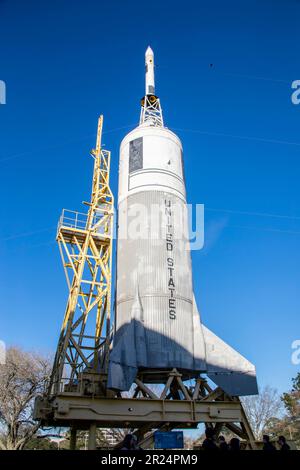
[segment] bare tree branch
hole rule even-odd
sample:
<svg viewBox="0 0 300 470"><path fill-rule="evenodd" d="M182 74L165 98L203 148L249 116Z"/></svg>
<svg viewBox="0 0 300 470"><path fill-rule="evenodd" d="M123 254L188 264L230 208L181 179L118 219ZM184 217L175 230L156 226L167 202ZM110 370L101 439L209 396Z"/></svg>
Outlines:
<svg viewBox="0 0 300 470"><path fill-rule="evenodd" d="M51 360L36 354L25 352L18 348L8 348L6 359L6 364L0 366L0 422L2 433L0 437L0 448L13 450L22 449L26 444L35 434L39 427L39 423L32 420L32 416L34 401L37 395L44 393L48 382L51 369Z"/></svg>
<svg viewBox="0 0 300 470"><path fill-rule="evenodd" d="M271 420L279 416L282 410L282 403L279 395L276 389L269 386L266 386L260 391L259 395L244 397L242 400L243 406L248 418L250 423L256 439L261 439L264 432L268 425Z"/></svg>

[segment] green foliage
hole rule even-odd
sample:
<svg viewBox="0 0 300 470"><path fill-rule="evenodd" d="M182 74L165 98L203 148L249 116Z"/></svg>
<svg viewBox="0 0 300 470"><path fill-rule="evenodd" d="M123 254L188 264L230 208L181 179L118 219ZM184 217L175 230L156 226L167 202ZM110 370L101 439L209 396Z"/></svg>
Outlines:
<svg viewBox="0 0 300 470"><path fill-rule="evenodd" d="M298 373L296 377L292 379L292 390L283 394L281 398L285 407L286 410L290 418L295 420L300 419L300 373Z"/></svg>
<svg viewBox="0 0 300 470"><path fill-rule="evenodd" d="M284 406L286 413L282 419L273 418L268 424L266 432L270 434L274 437L278 437L280 435L284 435L287 439L294 440L298 449L300 448L300 373L298 373L296 377L292 379L292 389L288 392L283 393L281 397L282 402Z"/></svg>
<svg viewBox="0 0 300 470"><path fill-rule="evenodd" d="M33 437L33 438L29 440L26 444L24 448L24 450L57 450L58 446L53 442L52 442L47 438L43 438Z"/></svg>
<svg viewBox="0 0 300 470"><path fill-rule="evenodd" d="M296 377L292 379L293 390L297 392L297 391L300 392L300 372L299 372Z"/></svg>

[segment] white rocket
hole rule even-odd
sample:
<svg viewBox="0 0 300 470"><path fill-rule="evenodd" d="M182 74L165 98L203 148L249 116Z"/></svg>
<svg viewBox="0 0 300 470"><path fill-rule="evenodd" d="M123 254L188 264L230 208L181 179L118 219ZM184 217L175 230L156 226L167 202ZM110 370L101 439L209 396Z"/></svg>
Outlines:
<svg viewBox="0 0 300 470"><path fill-rule="evenodd" d="M197 377L203 372L230 395L248 395L257 393L255 366L215 335L202 324L193 293L193 287L190 245L188 238L186 195L183 167L182 146L179 137L164 126L159 98L155 94L154 67L154 54L149 46L145 54L146 68L146 92L142 102L140 124L123 139L120 149L119 174L116 306L116 329L109 364L108 388L128 391L138 372L143 371L145 382L160 382L164 371L176 368L187 378Z"/></svg>
<svg viewBox="0 0 300 470"><path fill-rule="evenodd" d="M145 79L145 95L155 95L155 90L154 69L154 55L152 50L149 45L148 47L145 54L145 64L146 68Z"/></svg>

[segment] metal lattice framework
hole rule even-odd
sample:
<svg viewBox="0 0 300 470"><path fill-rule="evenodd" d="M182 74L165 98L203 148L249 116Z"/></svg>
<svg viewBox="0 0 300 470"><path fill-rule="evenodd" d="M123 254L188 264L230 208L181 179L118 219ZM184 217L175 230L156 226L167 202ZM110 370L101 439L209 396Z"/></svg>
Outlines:
<svg viewBox="0 0 300 470"><path fill-rule="evenodd" d="M94 167L91 202L86 204L90 207L87 214L64 210L58 224L57 239L69 290L69 294L50 381L49 395L53 396L62 391L75 391L83 393L88 392L83 388L90 387L92 392L100 393L99 386L104 393L103 376L107 371L109 346L111 334L110 315L113 224L114 199L109 185L110 163L110 152L101 148L101 141L103 121L103 116L99 116L96 146L91 153L94 160Z"/></svg>
<svg viewBox="0 0 300 470"><path fill-rule="evenodd" d="M154 95L146 95L141 101L141 109L140 120L139 125L145 124L158 127L164 127L161 105L160 107L160 101L158 97Z"/></svg>
<svg viewBox="0 0 300 470"><path fill-rule="evenodd" d="M73 393L60 393L50 401L46 398L41 397L36 401L35 414L45 426L72 426L76 441L76 430L83 429L89 429L93 436L93 445L89 448L95 448L95 436L96 428L129 428L131 432L137 435L143 448L148 448L153 445L154 430L167 431L174 429L195 429L199 423L205 423L205 426L213 429L216 437L225 427L244 441L248 449L253 449L257 447L254 436L239 398L230 396L219 387L212 389L203 376L184 384L181 373L174 369L168 372L164 371L165 377L162 385L153 388L153 384L145 383L142 371L135 380L132 397L122 396L118 394L112 397L90 396L80 396ZM152 371L145 371L147 376Z"/></svg>

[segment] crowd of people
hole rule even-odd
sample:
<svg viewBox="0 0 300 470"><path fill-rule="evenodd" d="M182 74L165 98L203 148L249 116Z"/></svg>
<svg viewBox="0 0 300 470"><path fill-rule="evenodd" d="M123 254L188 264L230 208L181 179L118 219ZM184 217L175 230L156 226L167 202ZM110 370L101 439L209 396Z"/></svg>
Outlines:
<svg viewBox="0 0 300 470"><path fill-rule="evenodd" d="M138 439L136 435L132 434L127 434L124 439L121 445L120 450L142 450L141 448L138 444Z"/></svg>
<svg viewBox="0 0 300 470"><path fill-rule="evenodd" d="M225 436L220 435L216 438L213 428L207 428L205 432L205 438L202 444L202 450L209 450L232 451L241 451L241 441L237 438L231 438L229 442L226 442ZM119 449L124 450L143 450L139 446L137 436L133 434L127 434L124 439ZM271 441L269 435L263 435L263 451L272 452L277 451L276 447ZM290 446L286 442L285 436L279 436L277 441L278 447L280 451L285 451L290 450Z"/></svg>
<svg viewBox="0 0 300 470"><path fill-rule="evenodd" d="M205 450L235 451L241 451L241 441L237 438L233 438L227 443L225 438L222 434L216 438L213 428L207 428L205 432L206 436L202 444L202 449ZM276 446L271 442L269 435L263 435L263 451L272 452L277 450ZM285 436L279 436L277 441L278 447L280 451L285 451L290 450L290 446L286 442Z"/></svg>

